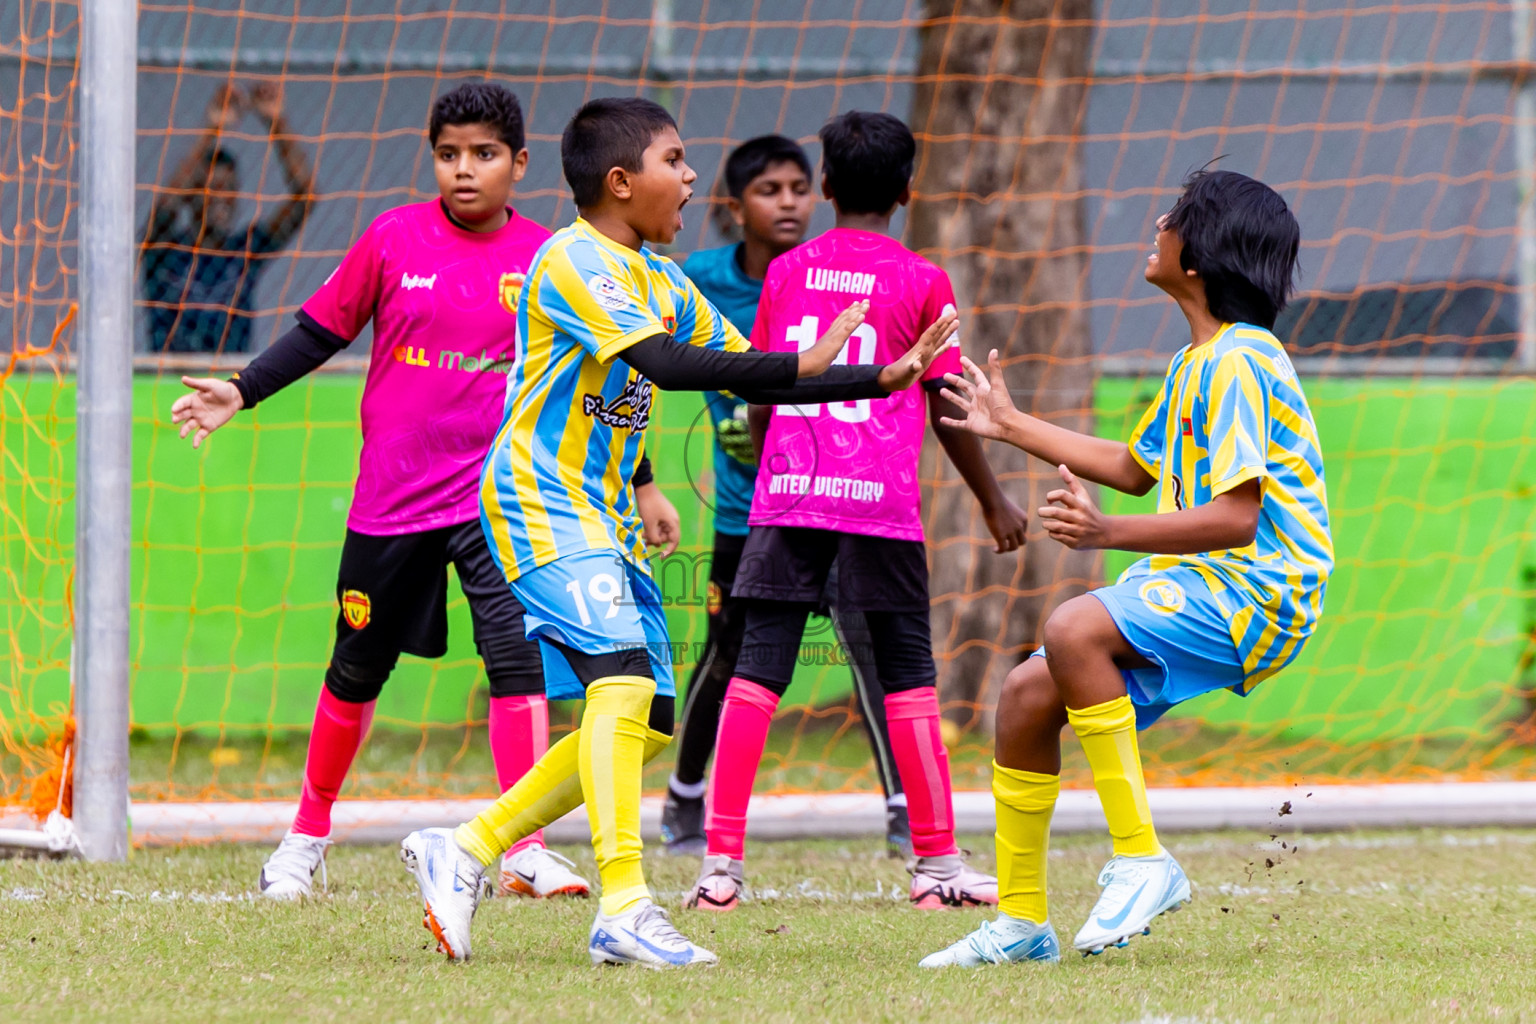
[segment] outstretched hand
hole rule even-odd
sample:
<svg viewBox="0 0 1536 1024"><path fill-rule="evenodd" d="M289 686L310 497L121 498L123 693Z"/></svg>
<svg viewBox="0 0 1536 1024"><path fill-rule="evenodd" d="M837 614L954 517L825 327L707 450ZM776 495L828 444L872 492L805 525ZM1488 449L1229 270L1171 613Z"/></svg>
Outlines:
<svg viewBox="0 0 1536 1024"><path fill-rule="evenodd" d="M899 391L914 384L928 368L939 353L950 344L958 329L958 313L947 312L925 330L916 343L902 356L882 369L877 379L880 386L889 392Z"/></svg>
<svg viewBox="0 0 1536 1024"><path fill-rule="evenodd" d="M997 350L989 352L988 364L985 372L967 357L960 357L965 376L946 374L945 379L949 386L941 392L951 402L967 414L965 420L942 416L940 422L947 426L956 427L985 438L1007 440L1007 423L1017 412L1008 392Z"/></svg>
<svg viewBox="0 0 1536 1024"><path fill-rule="evenodd" d="M863 322L869 306L868 300L861 300L852 304L843 311L813 346L799 354L798 378L818 376L832 366L849 338Z"/></svg>
<svg viewBox="0 0 1536 1024"><path fill-rule="evenodd" d="M1109 518L1098 509L1082 483L1064 464L1057 468L1066 488L1051 490L1046 497L1051 504L1039 509L1038 515L1047 535L1074 550L1101 549L1113 546L1109 536Z"/></svg>
<svg viewBox="0 0 1536 1024"><path fill-rule="evenodd" d="M180 381L194 391L177 399L172 406L172 423L181 425L180 438L193 434L192 446L195 450L208 435L229 421L243 406L243 399L237 387L229 381L211 378L196 378L183 376Z"/></svg>

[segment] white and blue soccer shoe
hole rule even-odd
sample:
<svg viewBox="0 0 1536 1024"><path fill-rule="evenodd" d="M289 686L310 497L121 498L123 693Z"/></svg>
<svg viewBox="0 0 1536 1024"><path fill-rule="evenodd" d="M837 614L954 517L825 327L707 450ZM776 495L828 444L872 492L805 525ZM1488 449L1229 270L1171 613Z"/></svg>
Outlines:
<svg viewBox="0 0 1536 1024"><path fill-rule="evenodd" d="M401 843L400 858L417 881L424 905L423 926L430 930L439 942L438 949L452 960L464 961L470 954L470 926L485 887L484 868L479 861L457 844L450 828L430 828L411 833Z"/></svg>
<svg viewBox="0 0 1536 1024"><path fill-rule="evenodd" d="M1103 890L1087 921L1075 937L1074 947L1086 955L1101 953L1107 946L1125 947L1133 935L1149 933L1151 920L1164 913L1177 910L1191 898L1189 882L1183 870L1167 851L1152 857L1113 856L1101 872L1097 882Z"/></svg>
<svg viewBox="0 0 1536 1024"><path fill-rule="evenodd" d="M654 969L667 969L698 965L711 965L719 962L716 954L694 944L676 930L664 909L649 900L644 900L631 910L612 916L599 913L593 923L589 940L589 954L594 965L613 964L635 964Z"/></svg>
<svg viewBox="0 0 1536 1024"><path fill-rule="evenodd" d="M1001 914L995 921L983 922L977 929L948 947L924 958L918 965L924 969L954 966L969 967L1025 961L1060 962L1060 946L1054 929L1048 921L1038 924Z"/></svg>

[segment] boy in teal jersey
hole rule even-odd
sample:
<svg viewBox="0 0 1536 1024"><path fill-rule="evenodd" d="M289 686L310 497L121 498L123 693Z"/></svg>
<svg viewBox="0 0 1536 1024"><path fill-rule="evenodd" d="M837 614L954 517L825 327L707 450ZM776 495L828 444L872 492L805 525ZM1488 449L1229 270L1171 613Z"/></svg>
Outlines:
<svg viewBox="0 0 1536 1024"><path fill-rule="evenodd" d="M922 961L924 967L1059 959L1059 946L1046 912L1045 869L1049 823L1059 789L1061 729L1070 724L1083 745L1113 839L1114 855L1098 878L1103 891L1073 945L1086 955L1121 945L1190 898L1190 883L1154 833L1135 734L1180 702L1219 688L1243 694L1293 661L1315 629L1333 559L1322 459L1314 423L1293 366L1271 329L1291 290L1300 231L1284 200L1267 186L1241 174L1219 171L1192 175L1172 210L1161 218L1144 276L1177 302L1189 323L1191 343L1173 357L1159 395L1124 445L1054 426L1014 409L994 350L986 373L966 361L967 378L948 376L967 419L954 422L982 436L1004 440L1057 466L1063 482L1038 513L1049 536L1074 549L1117 549L1147 553L1112 585L1061 604L1044 625L1044 646L1008 676L999 702L994 770L1000 917ZM1107 516L1100 512L1078 477L1139 496L1158 486L1157 515Z"/></svg>
<svg viewBox="0 0 1536 1024"><path fill-rule="evenodd" d="M586 700L580 727L551 748L525 776L480 815L454 829L424 829L405 837L400 854L421 890L426 925L452 960L470 956L470 925L488 866L519 838L585 802L603 891L587 947L592 961L664 968L715 962L715 955L684 938L653 900L642 869L639 823L641 768L671 740L674 689L665 616L650 569L631 480L643 454L654 386L669 390L729 390L756 404L850 401L886 396L915 382L957 330L954 314L941 316L901 358L885 366L832 366L847 340L862 322L867 303L855 302L805 352L759 353L703 298L673 262L647 246L674 240L695 179L672 117L651 100L599 99L582 106L567 126L561 142L562 167L581 216L556 234L536 254L518 299L519 357L509 384L504 419L485 461L480 484L481 522L497 566L525 608L526 633L541 645L547 697Z"/></svg>
<svg viewBox="0 0 1536 1024"><path fill-rule="evenodd" d="M661 832L669 855L703 855L705 772L715 745L721 705L740 651L745 621L743 605L730 594L749 528L748 520L759 462L747 424L747 404L734 394L711 391L703 394L714 433L714 535L708 590L708 625L703 654L690 678L678 727L678 754L662 813ZM731 216L743 237L739 242L690 254L683 269L704 296L745 336L751 333L769 261L803 242L815 204L809 159L797 142L778 134L751 139L731 151L723 171ZM887 841L893 854L910 855L911 843L904 796L893 759L883 700L872 660L868 628L861 613L827 609L849 658L863 722L869 735L887 802Z"/></svg>

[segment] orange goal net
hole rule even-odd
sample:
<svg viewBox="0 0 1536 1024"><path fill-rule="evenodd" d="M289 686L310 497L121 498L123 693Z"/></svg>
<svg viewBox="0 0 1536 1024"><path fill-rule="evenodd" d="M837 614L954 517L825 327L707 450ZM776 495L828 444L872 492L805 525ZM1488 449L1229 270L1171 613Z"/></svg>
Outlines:
<svg viewBox="0 0 1536 1024"><path fill-rule="evenodd" d="M1140 276L1155 228L1188 173L1211 162L1264 179L1290 201L1303 229L1301 292L1277 328L1299 367L1322 437L1338 560L1319 630L1297 662L1246 699L1215 693L1180 708L1142 738L1153 785L1536 778L1536 216L1531 207L1536 115L1523 5L1472 0L1370 4L1323 0L1281 10L1248 4L1089 0L574 0L543 4L461 0L449 5L143 1L140 12L136 185L141 253L133 387L132 796L135 801L290 799L297 793L310 719L334 635L334 578L358 456L357 405L370 338L192 451L168 423L183 372L229 374L278 336L369 222L390 207L435 196L424 122L434 96L461 82L493 78L518 93L528 122L529 170L514 199L520 213L555 228L575 215L559 171L559 132L581 101L600 95L650 95L674 112L700 182L674 256L725 242L716 178L732 145L772 131L798 139L818 162L817 128L846 109L888 110L911 124L920 143L913 202L894 221L904 240L947 268L957 287L968 354L1001 349L1018 403L1060 423L1123 439L1149 401L1184 330L1176 309ZM77 296L79 6L69 0L19 0L0 11L0 417L0 806L55 807L70 718L75 393L71 318ZM975 504L953 470L934 452L924 462L936 653L957 789L988 785L993 709L1003 674L1036 646L1050 608L1115 576L1131 557L1069 553L1033 526L1024 555L995 556ZM487 692L462 597L453 590L449 655L401 661L343 797L412 798L491 793L496 783L484 737ZM776 722L759 788L779 791L872 790L877 782L847 667L825 620L812 619L793 690ZM663 397L647 440L658 478L684 517L681 560L661 567L681 680L702 652L713 501L710 428L697 396ZM228 305L162 286L159 256L200 251L188 209L213 191L231 198L234 223L261 226L265 245ZM1052 470L991 448L1001 479L1020 506L1038 506ZM1150 510L1150 500L1103 494L1108 511ZM211 314L220 328L189 341L190 325ZM1069 743L1068 784L1087 780ZM832 225L822 202L812 232Z"/></svg>

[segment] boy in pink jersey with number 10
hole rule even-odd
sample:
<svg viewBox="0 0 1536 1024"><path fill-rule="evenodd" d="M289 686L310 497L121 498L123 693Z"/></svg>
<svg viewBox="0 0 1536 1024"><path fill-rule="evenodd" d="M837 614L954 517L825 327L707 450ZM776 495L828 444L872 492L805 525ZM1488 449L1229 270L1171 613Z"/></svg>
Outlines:
<svg viewBox="0 0 1536 1024"><path fill-rule="evenodd" d="M524 274L550 233L506 205L527 164L522 113L515 95L495 84L466 84L435 102L428 127L440 199L394 208L375 219L297 316L298 325L229 380L182 378L193 390L173 404L172 417L196 448L209 433L317 367L355 340L371 319L375 335L362 397L359 471L338 571L336 641L315 712L299 806L292 828L261 870L259 890L270 899L308 896L330 840L332 806L368 729L377 699L401 652L437 659L447 651L447 566L453 564L469 605L475 640L489 680L489 737L498 780L504 790L523 776L548 747L548 716L540 651L524 634L524 612L493 561L479 523L480 467L500 422L507 375L516 357L516 315ZM513 848L502 865L502 890L527 895L587 895L588 885L534 833ZM668 504L637 472L636 489L647 526L664 526ZM649 517L643 490L653 492Z"/></svg>
<svg viewBox="0 0 1536 1024"><path fill-rule="evenodd" d="M732 591L746 606L745 635L722 707L715 765L705 805L706 857L687 906L712 910L733 910L744 891L743 855L747 807L773 713L792 679L803 632L835 564L838 609L865 613L872 648L855 656L877 667L898 775L907 796L913 851L911 901L922 908L997 903L996 879L966 867L954 839L947 755L941 739L929 619L928 570L920 508L919 460L926 421L979 501L1000 554L1024 544L1027 516L1003 496L975 437L937 422L956 410L940 393L945 375L960 365L956 348L940 353L923 377L924 386L881 398L753 410L754 434L767 424L746 541ZM750 341L767 351L803 351L849 301L868 300L866 320L852 335L838 362L876 365L900 354L935 320L956 310L953 289L945 272L888 235L891 216L909 200L916 141L905 124L888 114L853 111L831 120L820 132L823 149L822 191L838 212L835 229L780 256L770 263Z"/></svg>

